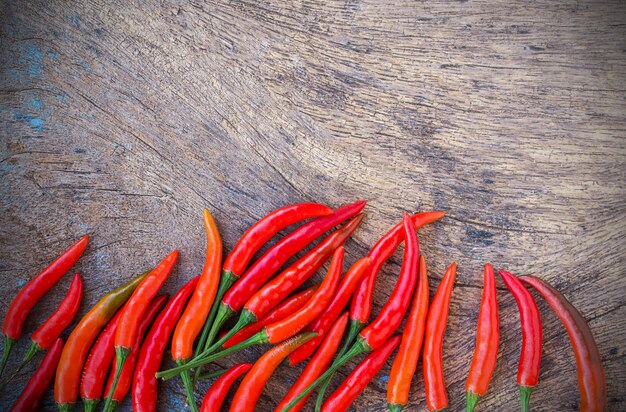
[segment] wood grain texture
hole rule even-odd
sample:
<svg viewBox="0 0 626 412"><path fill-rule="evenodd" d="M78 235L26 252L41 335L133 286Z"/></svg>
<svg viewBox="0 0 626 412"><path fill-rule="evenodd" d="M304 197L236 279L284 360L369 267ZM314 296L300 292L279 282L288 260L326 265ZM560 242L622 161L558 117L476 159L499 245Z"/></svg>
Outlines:
<svg viewBox="0 0 626 412"><path fill-rule="evenodd" d="M481 269L486 260L515 273L535 273L561 289L590 321L606 367L610 410L625 410L626 364L625 250L626 222L626 3L618 1L373 1L153 1L1 1L0 128L0 290L2 315L20 286L75 239L87 231L93 240L76 269L84 274L86 293L81 315L105 293L135 273L154 265L173 248L181 249L181 260L166 289L173 291L201 270L205 246L201 211L208 207L219 222L227 252L246 227L274 208L296 201L321 201L333 206L361 198L369 200L366 221L347 245L347 264L354 262L406 211L440 209L449 213L445 219L419 232L423 252L428 258L432 294L446 266L454 259L460 266L445 343L445 370L452 410L462 409L481 291ZM579 402L573 354L565 331L544 301L539 303L545 326L545 347L540 383L530 402L536 411L577 410ZM499 360L488 395L480 401L480 410L517 411L516 368L521 339L515 302L498 279L502 342ZM282 367L268 384L256 410L267 411L278 402L300 370ZM384 411L388 364L353 406L355 411ZM28 320L25 331L31 333L61 299L71 281L68 275ZM398 252L381 275L374 300L378 312L395 281L401 256ZM182 386L177 380L163 385L161 410L183 410ZM30 365L0 397L0 409L7 410L36 366ZM414 379L411 404L425 411L421 374ZM220 365L257 357L262 349L252 349ZM208 385L203 383L196 394L200 399ZM50 393L45 408L54 410Z"/></svg>

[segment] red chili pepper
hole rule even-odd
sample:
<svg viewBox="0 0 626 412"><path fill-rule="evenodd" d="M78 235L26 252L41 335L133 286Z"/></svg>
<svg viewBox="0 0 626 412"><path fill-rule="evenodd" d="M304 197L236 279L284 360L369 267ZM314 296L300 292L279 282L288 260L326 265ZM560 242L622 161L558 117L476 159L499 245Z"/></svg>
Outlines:
<svg viewBox="0 0 626 412"><path fill-rule="evenodd" d="M261 256L241 277L228 291L222 299L209 335L208 341L212 342L224 322L241 309L244 305L265 282L290 258L305 247L315 239L333 227L354 216L361 212L365 205L365 201L359 201L336 210L332 215L316 219L303 225L285 237ZM209 353L220 346L214 345L210 348L206 348L203 354Z"/></svg>
<svg viewBox="0 0 626 412"><path fill-rule="evenodd" d="M573 305L557 290L537 277L527 275L519 278L522 282L534 288L545 299L564 325L570 338L576 359L578 376L578 384L581 396L580 412L596 412L604 411L607 406L605 374L600 354L596 343L587 321Z"/></svg>
<svg viewBox="0 0 626 412"><path fill-rule="evenodd" d="M222 404L228 393L228 392L235 380L245 373L248 372L253 365L250 363L241 363L232 367L211 385L205 396L199 412L209 412L221 410Z"/></svg>
<svg viewBox="0 0 626 412"><path fill-rule="evenodd" d="M63 349L56 373L54 393L55 400L60 411L70 411L73 407L78 395L81 374L89 349L101 330L109 321L118 309L122 306L145 277L147 272L134 278L126 284L111 292L101 299L81 320L71 333Z"/></svg>
<svg viewBox="0 0 626 412"><path fill-rule="evenodd" d="M319 348L305 368L299 378L292 386L276 408L275 412L282 410L285 407L322 374L330 364L338 348L347 324L348 318L348 313L346 312L336 320L328 332ZM291 409L294 411L300 411L305 405L310 393Z"/></svg>
<svg viewBox="0 0 626 412"><path fill-rule="evenodd" d="M231 412L253 412L259 398L267 381L274 371L291 352L314 337L315 337L315 332L306 332L289 339L272 348L258 359L242 381L233 399L230 409Z"/></svg>
<svg viewBox="0 0 626 412"><path fill-rule="evenodd" d="M114 411L124 398L130 389L135 367L144 335L147 330L154 319L159 313L169 297L166 293L156 297L150 302L141 319L137 330L137 334L130 353L119 376L118 384L112 393L112 387L114 376L118 376L116 362L112 362L111 369L105 391L112 400L108 410L105 406L105 411L109 410Z"/></svg>
<svg viewBox="0 0 626 412"><path fill-rule="evenodd" d="M390 412L400 412L404 406L408 404L409 393L412 379L415 373L421 350L424 334L426 318L428 311L429 290L428 285L428 278L425 259L423 255L420 257L419 272L419 280L418 287L413 298L412 307L408 317L402 337L402 342L393 363L388 384L387 398L389 405Z"/></svg>
<svg viewBox="0 0 626 412"><path fill-rule="evenodd" d="M385 343L370 354L356 367L346 379L328 399L322 406L322 411L327 412L336 412L347 411L352 403L371 381L378 372L384 365L401 340L401 335L396 335L389 338Z"/></svg>
<svg viewBox="0 0 626 412"><path fill-rule="evenodd" d="M29 412L41 410L40 405L45 393L53 379L61 354L63 343L61 338L57 338L44 358L37 370L27 383L20 396L11 408L10 412Z"/></svg>
<svg viewBox="0 0 626 412"><path fill-rule="evenodd" d="M76 262L83 253L87 246L89 240L88 235L85 235L45 268L45 269L32 279L20 290L11 303L3 321L2 332L4 339L3 355L0 364L0 376L5 367L10 353L15 342L21 337L22 333L23 325L28 315L34 306L63 276Z"/></svg>
<svg viewBox="0 0 626 412"><path fill-rule="evenodd" d="M153 325L147 334L141 347L134 373L132 387L132 407L134 412L141 412L156 411L157 403L157 380L154 375L160 368L161 361L170 336L176 325L186 304L194 290L200 278L195 277L179 290L168 303L155 320Z"/></svg>
<svg viewBox="0 0 626 412"><path fill-rule="evenodd" d="M422 362L426 401L429 411L440 411L445 410L448 406L448 398L445 385L442 362L442 346L448 318L450 300L456 276L456 263L452 263L448 268L440 283L438 288L429 307L426 323L424 341Z"/></svg>
<svg viewBox="0 0 626 412"><path fill-rule="evenodd" d="M473 412L479 398L485 395L495 367L497 358L499 342L499 327L498 308L496 296L496 288L495 275L491 264L487 263L484 268L484 287L481 302L476 335L476 345L469 372L466 384L466 393L467 401L466 412Z"/></svg>
<svg viewBox="0 0 626 412"><path fill-rule="evenodd" d="M289 364L293 366L308 358L315 350L319 345L334 322L347 304L358 283L362 278L366 270L370 263L370 258L366 257L354 263L340 282L337 292L334 299L325 312L316 319L306 330L316 332L318 335L313 339L305 344L289 355Z"/></svg>
<svg viewBox="0 0 626 412"><path fill-rule="evenodd" d="M262 330L265 326L283 319L290 315L304 306L310 299L314 292L318 289L319 285L315 285L306 290L295 295L285 301L260 320L245 327L239 331L226 341L222 346L225 349L229 348L247 339Z"/></svg>
<svg viewBox="0 0 626 412"><path fill-rule="evenodd" d="M499 273L507 287L515 299L520 313L520 318L522 333L522 345L518 369L517 380L520 390L520 397L522 405L522 412L527 412L529 408L529 401L532 390L537 385L538 381L541 360L542 344L542 325L539 310L533 297L518 278L506 271L500 269Z"/></svg>
<svg viewBox="0 0 626 412"><path fill-rule="evenodd" d="M150 302L158 292L165 281L168 277L178 257L178 250L174 250L154 269L150 272L133 293L125 307L119 321L115 336L114 344L116 355L116 373L113 379L112 385L112 389L105 401L104 410L108 411L112 404L112 395L115 391L125 362L134 346L137 336L141 320Z"/></svg>

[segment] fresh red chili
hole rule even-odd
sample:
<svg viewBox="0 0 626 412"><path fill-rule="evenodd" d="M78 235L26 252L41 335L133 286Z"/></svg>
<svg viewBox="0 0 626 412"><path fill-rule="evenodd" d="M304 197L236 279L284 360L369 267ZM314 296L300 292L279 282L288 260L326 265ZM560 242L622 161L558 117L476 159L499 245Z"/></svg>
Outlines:
<svg viewBox="0 0 626 412"><path fill-rule="evenodd" d="M205 412L220 411L224 400L227 395L229 390L233 384L240 376L249 371L253 365L250 363L241 363L232 367L213 383L207 392L201 406L200 412Z"/></svg>
<svg viewBox="0 0 626 412"><path fill-rule="evenodd" d="M348 361L362 353L374 350L383 344L395 331L400 325L410 303L417 279L418 262L420 251L416 232L410 214L404 214L403 225L405 232L406 245L404 251L403 262L397 282L388 301L383 307L376 319L369 324L360 334L353 346L344 354L335 360L330 368L285 408L288 410L316 387L333 375L335 371ZM319 391L318 400L323 396L323 391Z"/></svg>
<svg viewBox="0 0 626 412"><path fill-rule="evenodd" d="M112 385L112 389L105 401L104 410L106 411L110 408L112 401L112 395L115 391L125 362L134 346L141 321L146 309L165 281L168 277L178 257L178 250L174 250L154 269L150 272L133 293L125 306L119 321L116 331L114 343L116 355L116 373L113 379Z"/></svg>
<svg viewBox="0 0 626 412"><path fill-rule="evenodd" d="M200 278L195 277L179 290L157 317L145 338L140 350L134 373L132 385L132 407L134 412L143 412L156 411L157 403L157 390L158 384L154 374L160 369L161 361L170 336L176 325L186 304L194 290Z"/></svg>
<svg viewBox="0 0 626 412"><path fill-rule="evenodd" d="M20 290L11 303L5 316L2 328L2 333L4 337L3 355L0 361L0 376L6 365L9 355L16 340L20 338L22 334L23 325L28 315L34 306L63 276L73 266L83 253L87 246L89 239L86 234L51 263L42 271L32 279Z"/></svg>
<svg viewBox="0 0 626 412"><path fill-rule="evenodd" d="M535 276L528 275L520 277L521 281L535 289L545 299L564 325L572 344L577 365L578 383L581 396L580 412L597 412L604 411L607 406L605 373L598 348L588 323L578 310L555 288Z"/></svg>
<svg viewBox="0 0 626 412"><path fill-rule="evenodd" d="M118 384L114 389L113 393L111 393L114 376L117 376L117 363L112 361L111 369L105 391L112 400L108 410L106 406L104 411L114 411L129 391L131 384L135 367L144 335L152 322L166 302L169 297L166 293L156 297L149 303L140 321L137 331L136 337L129 355L119 376Z"/></svg>
<svg viewBox="0 0 626 412"><path fill-rule="evenodd" d="M40 405L45 393L52 382L61 354L63 343L61 338L57 338L50 348L37 370L30 379L24 388L20 396L11 408L10 412L29 412L41 410Z"/></svg>
<svg viewBox="0 0 626 412"><path fill-rule="evenodd" d="M487 263L484 268L484 287L480 307L476 336L476 345L469 372L466 382L466 395L467 399L466 412L472 412L480 398L486 394L496 363L500 336L499 335L499 323L495 276L491 263Z"/></svg>
<svg viewBox="0 0 626 412"><path fill-rule="evenodd" d="M402 337L401 344L392 366L388 385L387 398L390 412L400 412L404 406L408 404L409 393L412 379L415 373L421 350L424 334L426 318L428 311L428 301L429 297L428 278L425 259L423 255L420 258L418 287L414 295L411 310L408 317Z"/></svg>
<svg viewBox="0 0 626 412"><path fill-rule="evenodd" d="M334 393L332 393L320 409L325 412L338 412L347 411L352 403L371 381L378 372L384 365L401 340L401 335L396 335L391 337L384 343L366 357L350 374Z"/></svg>
<svg viewBox="0 0 626 412"><path fill-rule="evenodd" d="M282 410L285 407L322 374L330 364L339 346L348 321L348 313L346 312L336 320L328 332L320 346L297 380L291 387L276 408L275 412ZM305 405L310 393L293 407L291 411L300 411Z"/></svg>
<svg viewBox="0 0 626 412"><path fill-rule="evenodd" d="M317 335L313 332L305 332L289 339L272 348L258 359L242 381L233 399L230 409L231 412L253 412L259 398L267 381L274 371L291 352Z"/></svg>
<svg viewBox="0 0 626 412"><path fill-rule="evenodd" d="M442 357L442 349L443 341L448 319L450 300L456 276L456 263L452 263L448 268L440 283L438 288L429 307L426 323L424 338L422 362L426 402L429 411L438 411L445 410L448 406L448 399L443 372Z"/></svg>
<svg viewBox="0 0 626 412"><path fill-rule="evenodd" d="M537 384L539 375L542 347L542 325L539 310L533 297L518 278L506 271L500 269L499 273L507 287L515 299L520 313L520 318L522 333L522 344L518 369L517 380L520 390L520 397L522 405L522 412L527 412L529 408L529 401L532 390Z"/></svg>
<svg viewBox="0 0 626 412"><path fill-rule="evenodd" d="M313 331L318 334L315 338L303 345L288 356L290 366L294 366L312 355L323 339L328 331L348 302L358 283L362 278L366 270L370 263L370 258L366 257L355 262L342 279L337 290L335 297L325 312L316 319L311 325L306 328L307 331Z"/></svg>
<svg viewBox="0 0 626 412"><path fill-rule="evenodd" d="M332 215L318 218L303 225L285 237L261 256L239 279L228 291L221 300L208 340L211 343L224 322L238 312L254 294L286 261L326 231L361 212L365 205L365 201L359 201L336 210ZM210 353L210 349L215 349L220 346L214 344L212 348L206 348L204 352Z"/></svg>
<svg viewBox="0 0 626 412"><path fill-rule="evenodd" d="M73 407L78 395L81 373L90 348L99 333L114 315L117 310L123 305L146 276L147 272L134 278L126 284L111 292L101 299L81 320L71 333L63 349L56 372L54 392L55 400L60 411L70 411Z"/></svg>

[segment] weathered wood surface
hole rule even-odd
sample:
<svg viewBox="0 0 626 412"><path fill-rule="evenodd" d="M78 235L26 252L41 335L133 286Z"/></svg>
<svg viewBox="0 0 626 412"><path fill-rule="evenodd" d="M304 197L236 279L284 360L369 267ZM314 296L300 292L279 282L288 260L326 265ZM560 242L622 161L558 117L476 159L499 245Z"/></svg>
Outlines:
<svg viewBox="0 0 626 412"><path fill-rule="evenodd" d="M445 370L452 410L460 410L464 402L464 383L472 351L481 287L481 268L486 260L517 273L535 273L555 284L586 316L597 339L606 369L610 410L626 410L625 218L626 3L618 1L513 1L421 2L369 1L295 2L108 1L4 1L1 8L0 153L0 256L2 315L20 286L76 238L87 232L93 240L77 267L86 279L86 297L81 313L115 285L155 263L171 249L181 248L181 261L166 288L172 292L201 269L205 244L200 211L208 207L218 219L227 252L245 228L270 210L291 202L313 200L336 206L362 197L369 201L366 220L347 247L348 264L361 257L386 229L400 219L402 211L443 209L449 216L421 232L422 250L428 258L432 294L446 266L455 259L460 266L445 343ZM545 325L545 347L540 384L531 400L535 411L576 410L579 403L574 361L566 332L544 302L539 302ZM499 279L502 346L498 365L488 394L480 403L480 410L518 410L515 380L520 338L516 305ZM264 412L274 406L300 371L282 367L268 384L257 409ZM354 404L357 411L384 411L388 365ZM25 349L28 334L48 315L69 286L69 275L29 318L18 354ZM381 275L375 299L377 311L392 287L400 259L399 253ZM182 410L182 385L176 380L162 386L162 410ZM0 409L7 409L34 368L31 364L0 397ZM418 373L410 401L423 411L423 381ZM253 359L261 350L250 350L235 359ZM208 385L202 384L196 396L201 397ZM54 409L50 393L45 408Z"/></svg>

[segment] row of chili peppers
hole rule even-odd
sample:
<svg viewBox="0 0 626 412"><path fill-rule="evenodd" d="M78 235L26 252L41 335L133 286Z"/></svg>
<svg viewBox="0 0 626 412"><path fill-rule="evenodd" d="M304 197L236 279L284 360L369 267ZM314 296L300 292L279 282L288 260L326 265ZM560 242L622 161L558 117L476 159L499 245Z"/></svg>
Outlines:
<svg viewBox="0 0 626 412"><path fill-rule="evenodd" d="M37 330L23 363L30 361L38 351L50 349L12 410L35 410L45 390L54 378L55 400L61 411L73 409L80 392L86 411L94 411L99 400L106 395L104 410L111 411L131 391L134 411L156 411L157 377L167 379L181 375L191 410L197 410L193 391L203 365L253 345L268 343L275 345L254 364L239 364L228 370L211 386L202 403L202 411L219 410L229 388L239 376L246 374L231 403L231 411L252 411L270 374L284 361L293 366L313 356L302 373L275 410L302 410L313 389L320 386L315 410L346 410L399 346L390 375L388 390L389 409L397 412L408 403L409 390L421 352L428 410L444 410L448 405L442 366L442 345L457 265L449 266L431 303L428 299L428 279L425 259L420 253L416 230L444 216L442 212L428 212L408 215L376 243L366 258L357 261L342 278L344 243L361 223L365 202L358 202L333 210L321 204L306 203L287 206L270 213L246 231L222 265L222 245L216 223L208 211L203 212L207 238L206 260L201 275L190 280L165 306L167 295L156 296L177 261L178 251L171 252L154 270L141 274L101 299L77 324L64 346L58 336L71 322L80 305L83 284L77 273L67 295L55 313ZM536 289L548 302L565 325L573 344L578 368L582 410L603 410L606 403L604 374L598 349L585 319L559 292L532 275L518 278L504 271L499 272L518 304L522 326L522 350L518 375L523 410L527 410L530 391L537 384L541 354L541 322L536 304L523 283ZM468 410L472 410L480 397L485 395L496 362L499 339L499 326L493 267L485 265L483 297L480 306L475 349L466 386ZM84 237L27 284L13 300L2 327L5 342L0 374L15 342L21 337L23 323L34 305L60 280L86 249L88 238ZM369 323L374 286L380 269L401 243L405 242L403 262L396 286L377 317ZM369 354L324 402L324 393L334 373L347 362L362 353ZM330 258L328 273L322 283L291 296ZM251 265L254 255L279 232L306 219L311 219L274 244ZM281 273L273 276L287 261L327 231L344 223ZM158 372L171 335L171 354L178 367ZM219 336L222 324L239 312L239 317L233 328ZM403 334L395 334L408 310L408 318ZM347 328L344 344L339 346Z"/></svg>

